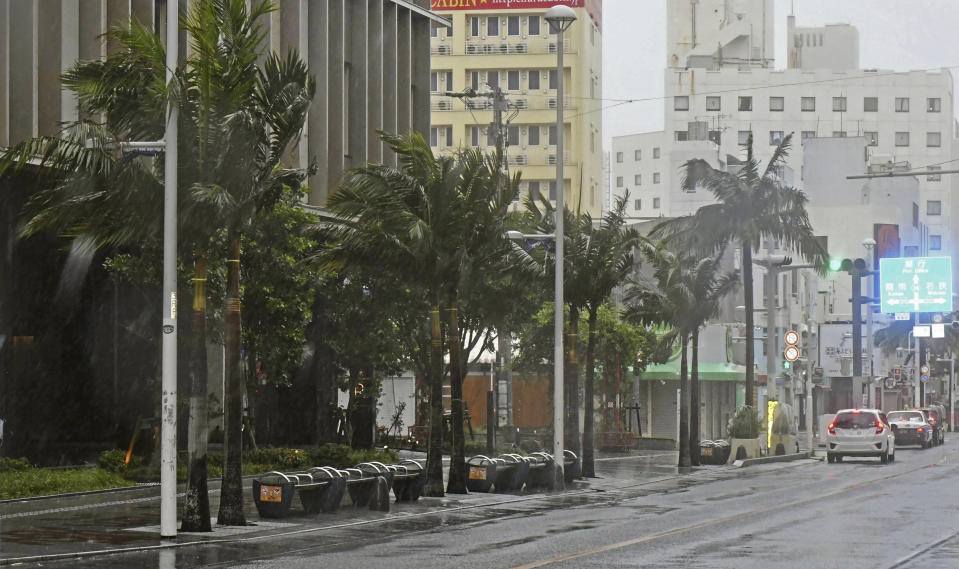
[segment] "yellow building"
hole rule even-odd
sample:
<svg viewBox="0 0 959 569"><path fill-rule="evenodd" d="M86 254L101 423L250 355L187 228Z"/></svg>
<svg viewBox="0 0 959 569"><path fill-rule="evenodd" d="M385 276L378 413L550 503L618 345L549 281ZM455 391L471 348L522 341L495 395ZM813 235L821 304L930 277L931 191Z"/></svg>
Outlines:
<svg viewBox="0 0 959 569"><path fill-rule="evenodd" d="M431 145L438 154L469 146L487 148L495 145L493 92L498 85L505 97L506 107L502 114L510 171L522 171L522 196L539 191L555 200L556 152L556 40L543 16L547 8L560 3L572 6L578 18L564 35L565 202L598 218L602 209L602 71L601 0L431 0L431 10L452 21L452 28L434 26L431 36ZM471 89L478 96L463 96Z"/></svg>

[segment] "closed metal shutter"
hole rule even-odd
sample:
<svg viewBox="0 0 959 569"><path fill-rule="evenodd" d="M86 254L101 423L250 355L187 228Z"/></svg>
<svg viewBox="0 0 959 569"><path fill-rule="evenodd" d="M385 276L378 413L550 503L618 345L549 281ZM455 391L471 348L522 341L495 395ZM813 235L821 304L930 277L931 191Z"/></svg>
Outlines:
<svg viewBox="0 0 959 569"><path fill-rule="evenodd" d="M653 382L652 423L651 436L670 438L675 440L677 424L676 418L677 408L677 402L676 393L679 385L679 381L667 381L664 386L658 381Z"/></svg>

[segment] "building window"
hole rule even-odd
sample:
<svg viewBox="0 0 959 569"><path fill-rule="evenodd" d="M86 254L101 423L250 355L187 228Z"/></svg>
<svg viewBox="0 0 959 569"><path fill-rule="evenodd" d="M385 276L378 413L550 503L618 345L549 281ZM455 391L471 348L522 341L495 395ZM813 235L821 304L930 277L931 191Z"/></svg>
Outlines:
<svg viewBox="0 0 959 569"><path fill-rule="evenodd" d="M438 127L430 127L430 147L438 147Z"/></svg>
<svg viewBox="0 0 959 569"><path fill-rule="evenodd" d="M722 131L718 130L709 130L707 136L708 140L712 142L718 146L721 146L721 139Z"/></svg>
<svg viewBox="0 0 959 569"><path fill-rule="evenodd" d="M816 136L816 132L814 131L802 131L801 134L801 141L804 141L811 138L815 138Z"/></svg>
<svg viewBox="0 0 959 569"><path fill-rule="evenodd" d="M507 34L510 36L518 36L521 34L520 27L520 16L507 16Z"/></svg>
<svg viewBox="0 0 959 569"><path fill-rule="evenodd" d="M480 132L480 128L477 126L470 126L470 145L473 147L479 147Z"/></svg>
<svg viewBox="0 0 959 569"><path fill-rule="evenodd" d="M833 97L833 112L847 112L847 101L846 97Z"/></svg>
<svg viewBox="0 0 959 569"><path fill-rule="evenodd" d="M616 155L616 162L618 163L622 163L623 161L623 152L617 152Z"/></svg>
<svg viewBox="0 0 959 569"><path fill-rule="evenodd" d="M895 100L895 112L909 112L909 98L903 97L897 97Z"/></svg>
<svg viewBox="0 0 959 569"><path fill-rule="evenodd" d="M555 180L551 180L548 185L549 200L554 201L557 199L557 188Z"/></svg>
<svg viewBox="0 0 959 569"><path fill-rule="evenodd" d="M927 200L927 215L932 216L937 216L941 215L941 200Z"/></svg>
<svg viewBox="0 0 959 569"><path fill-rule="evenodd" d="M642 208L642 200L637 198L634 202L634 209L637 210L641 210Z"/></svg>
<svg viewBox="0 0 959 569"><path fill-rule="evenodd" d="M780 96L774 96L770 97L769 104L769 110L773 112L780 112L784 111L784 98Z"/></svg>
<svg viewBox="0 0 959 569"><path fill-rule="evenodd" d="M548 145L555 146L557 143L557 133L555 125L549 125L548 140Z"/></svg>
<svg viewBox="0 0 959 569"><path fill-rule="evenodd" d="M541 25L540 16L528 16L527 23L528 35L533 36L537 36L541 34L540 23Z"/></svg>
<svg viewBox="0 0 959 569"><path fill-rule="evenodd" d="M778 145L782 142L783 138L783 131L769 131L769 145Z"/></svg>
<svg viewBox="0 0 959 569"><path fill-rule="evenodd" d="M918 204L914 203L913 204L913 226L914 228L918 228L919 224L919 208Z"/></svg>
<svg viewBox="0 0 959 569"><path fill-rule="evenodd" d="M499 35L499 16L488 16L487 19L486 31L488 36L490 37Z"/></svg>
<svg viewBox="0 0 959 569"><path fill-rule="evenodd" d="M941 112L941 98L927 98L927 112L937 113Z"/></svg>
<svg viewBox="0 0 959 569"><path fill-rule="evenodd" d="M738 111L752 111L752 96L739 96L738 101Z"/></svg>
<svg viewBox="0 0 959 569"><path fill-rule="evenodd" d="M811 112L815 111L816 107L816 97L801 97L801 111L806 112Z"/></svg>
<svg viewBox="0 0 959 569"><path fill-rule="evenodd" d="M832 133L832 137L837 138L844 138L848 135L846 131L833 131Z"/></svg>
<svg viewBox="0 0 959 569"><path fill-rule="evenodd" d="M638 186L641 185L641 174L638 174L634 175L634 185Z"/></svg>
<svg viewBox="0 0 959 569"><path fill-rule="evenodd" d="M430 92L434 92L438 91L438 72L433 71L430 75Z"/></svg>
<svg viewBox="0 0 959 569"><path fill-rule="evenodd" d="M489 87L494 91L500 86L499 73L498 71L487 71L487 78L486 82Z"/></svg>
<svg viewBox="0 0 959 569"><path fill-rule="evenodd" d="M557 89L557 77L555 69L550 69L549 71L548 88L552 90Z"/></svg>
<svg viewBox="0 0 959 569"><path fill-rule="evenodd" d="M537 90L541 89L540 74L539 70L530 70L528 73L528 90Z"/></svg>
<svg viewBox="0 0 959 569"><path fill-rule="evenodd" d="M926 177L926 181L934 181L936 182L941 181L941 174L931 174ZM930 166L926 168L929 171L937 171L941 170L941 166Z"/></svg>
<svg viewBox="0 0 959 569"><path fill-rule="evenodd" d="M687 141L688 139L688 131L675 131L674 135L674 139L677 141Z"/></svg>
<svg viewBox="0 0 959 569"><path fill-rule="evenodd" d="M641 149L638 149L634 151L634 161L641 161L642 152Z"/></svg>
<svg viewBox="0 0 959 569"><path fill-rule="evenodd" d="M540 127L536 125L528 127L527 141L529 145L534 146L540 144Z"/></svg>
<svg viewBox="0 0 959 569"><path fill-rule="evenodd" d="M653 159L659 159L660 157L660 148L658 147L654 147L653 150Z"/></svg>
<svg viewBox="0 0 959 569"><path fill-rule="evenodd" d="M451 71L447 71L445 77L445 88L448 90L453 90L453 72Z"/></svg>
<svg viewBox="0 0 959 569"><path fill-rule="evenodd" d="M653 175L653 184L659 184L660 182L660 174L659 172L655 172Z"/></svg>
<svg viewBox="0 0 959 569"><path fill-rule="evenodd" d="M520 90L520 72L517 70L511 70L507 72L507 90L514 91Z"/></svg>
<svg viewBox="0 0 959 569"><path fill-rule="evenodd" d="M468 73L470 86L474 91L480 91L479 71L472 71Z"/></svg>
<svg viewBox="0 0 959 569"><path fill-rule="evenodd" d="M616 179L616 187L621 189L624 185L624 178L621 176L617 176Z"/></svg>
<svg viewBox="0 0 959 569"><path fill-rule="evenodd" d="M942 239L941 235L929 235L929 250L941 250L942 246Z"/></svg>
<svg viewBox="0 0 959 569"><path fill-rule="evenodd" d="M654 199L653 197L653 208L655 209L659 209L660 207L661 202L659 197L655 197Z"/></svg>
<svg viewBox="0 0 959 569"><path fill-rule="evenodd" d="M878 146L879 142L879 135L878 131L865 131L864 135L867 141L867 146Z"/></svg>
<svg viewBox="0 0 959 569"><path fill-rule="evenodd" d="M679 111L689 111L689 96L674 96L674 110Z"/></svg>
<svg viewBox="0 0 959 569"><path fill-rule="evenodd" d="M895 132L895 146L900 147L909 147L909 134L911 134L907 131L905 132Z"/></svg>
<svg viewBox="0 0 959 569"><path fill-rule="evenodd" d="M749 143L749 139L751 134L751 131L746 130L738 131L737 143L740 145L746 145Z"/></svg>
<svg viewBox="0 0 959 569"><path fill-rule="evenodd" d="M438 31L439 27L437 24L433 23L432 25L431 23L431 29L430 33L431 37L435 38L439 36Z"/></svg>
<svg viewBox="0 0 959 569"><path fill-rule="evenodd" d="M470 29L472 37L480 37L480 21L479 17L470 17Z"/></svg>
<svg viewBox="0 0 959 569"><path fill-rule="evenodd" d="M706 111L721 111L721 96L706 96Z"/></svg>
<svg viewBox="0 0 959 569"><path fill-rule="evenodd" d="M520 145L520 130L519 126L511 125L507 127L507 144L511 146L516 146Z"/></svg>
<svg viewBox="0 0 959 569"><path fill-rule="evenodd" d="M865 97L864 99L863 106L864 112L878 112L878 97Z"/></svg>
<svg viewBox="0 0 959 569"><path fill-rule="evenodd" d="M941 132L927 132L927 141L926 143L927 147L941 147Z"/></svg>

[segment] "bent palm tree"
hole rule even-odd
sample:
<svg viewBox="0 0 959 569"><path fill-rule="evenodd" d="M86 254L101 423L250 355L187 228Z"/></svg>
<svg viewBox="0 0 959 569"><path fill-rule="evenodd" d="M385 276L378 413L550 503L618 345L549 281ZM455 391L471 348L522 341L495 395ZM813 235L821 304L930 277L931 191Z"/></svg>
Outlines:
<svg viewBox="0 0 959 569"><path fill-rule="evenodd" d="M717 170L701 158L686 162L682 188L688 192L704 186L715 196L717 203L700 207L695 214L667 220L657 225L650 235L676 242L682 249L713 253L731 243L740 246L742 251L746 338L746 405L754 406L754 327L752 255L763 239L775 239L786 249L795 250L806 259L825 269L829 256L814 235L805 206L808 200L802 191L785 185L780 175L790 148L791 134L780 142L764 169L753 153L751 135L745 145L747 158L741 169L735 172Z"/></svg>

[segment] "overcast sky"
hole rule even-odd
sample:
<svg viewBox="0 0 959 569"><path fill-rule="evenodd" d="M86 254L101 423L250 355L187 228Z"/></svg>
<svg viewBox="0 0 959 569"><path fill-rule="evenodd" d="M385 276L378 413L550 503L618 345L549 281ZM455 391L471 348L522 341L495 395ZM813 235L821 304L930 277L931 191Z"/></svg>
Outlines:
<svg viewBox="0 0 959 569"><path fill-rule="evenodd" d="M785 68L785 27L791 4L795 7L797 26L818 26L830 23L848 23L857 27L860 36L860 67L905 70L950 67L954 76L959 76L959 0L775 0L776 68ZM666 2L686 2L690 0L603 0L604 54L603 95L605 99L662 98L666 47ZM604 138L607 149L613 136L663 129L663 104L661 99L648 102L630 103L604 111ZM615 101L605 101L604 106L614 105Z"/></svg>

